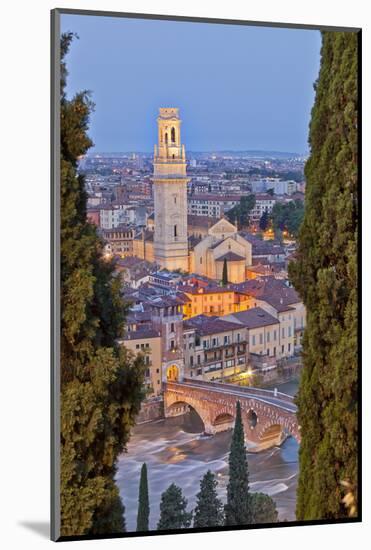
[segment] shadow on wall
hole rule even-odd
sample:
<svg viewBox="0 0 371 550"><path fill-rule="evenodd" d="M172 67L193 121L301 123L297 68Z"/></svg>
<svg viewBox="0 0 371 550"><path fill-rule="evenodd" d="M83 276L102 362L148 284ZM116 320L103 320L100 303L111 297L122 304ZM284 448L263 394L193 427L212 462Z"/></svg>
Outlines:
<svg viewBox="0 0 371 550"><path fill-rule="evenodd" d="M50 523L48 522L36 521L21 521L17 524L39 535L40 537L49 539L50 537Z"/></svg>

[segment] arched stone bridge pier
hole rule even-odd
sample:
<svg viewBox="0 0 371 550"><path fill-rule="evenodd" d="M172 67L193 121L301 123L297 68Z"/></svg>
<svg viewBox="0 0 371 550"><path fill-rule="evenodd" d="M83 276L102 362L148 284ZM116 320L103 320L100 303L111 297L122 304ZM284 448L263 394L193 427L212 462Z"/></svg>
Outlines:
<svg viewBox="0 0 371 550"><path fill-rule="evenodd" d="M166 382L164 390L164 409L166 417L184 414L191 407L197 412L203 422L206 433L212 434L232 428L234 424L237 400L240 402L246 442L250 451L260 451L271 446L278 445L290 434L300 443L300 432L296 416L296 406L291 396L277 392L255 388L237 386L228 384L186 380L182 382Z"/></svg>

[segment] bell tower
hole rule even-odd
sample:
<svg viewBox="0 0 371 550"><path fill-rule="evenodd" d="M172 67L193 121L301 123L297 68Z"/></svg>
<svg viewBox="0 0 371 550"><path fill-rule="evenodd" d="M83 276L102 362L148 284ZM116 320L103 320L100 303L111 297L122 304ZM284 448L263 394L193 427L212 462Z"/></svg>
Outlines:
<svg viewBox="0 0 371 550"><path fill-rule="evenodd" d="M180 126L181 122L178 108L159 108L158 126L158 143L154 148L154 172L153 176L154 188L155 229L154 236L154 253L155 261L163 268L170 270L181 269L185 271L189 270L188 242L187 233L187 182L185 149L181 142Z"/></svg>

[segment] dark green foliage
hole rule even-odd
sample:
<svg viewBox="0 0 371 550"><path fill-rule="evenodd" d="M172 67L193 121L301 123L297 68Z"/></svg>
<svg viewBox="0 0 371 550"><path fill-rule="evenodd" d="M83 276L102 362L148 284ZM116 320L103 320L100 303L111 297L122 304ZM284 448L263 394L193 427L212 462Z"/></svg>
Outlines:
<svg viewBox="0 0 371 550"><path fill-rule="evenodd" d="M227 262L226 258L224 258L222 276L222 286L227 286L228 284L228 271Z"/></svg>
<svg viewBox="0 0 371 550"><path fill-rule="evenodd" d="M203 528L223 525L224 519L223 506L222 502L218 499L216 491L217 483L215 476L209 469L200 482L200 491L197 495L197 501L194 513L194 527L203 527Z"/></svg>
<svg viewBox="0 0 371 550"><path fill-rule="evenodd" d="M304 203L300 200L297 200L286 203L275 202L271 215L274 231L280 230L282 231L287 230L292 236L297 236L300 227L304 216Z"/></svg>
<svg viewBox="0 0 371 550"><path fill-rule="evenodd" d="M116 339L122 332L125 313L125 307L120 296L120 280L113 275L113 265L103 259L103 246L93 225L86 222L86 197L83 177L76 174L78 156L85 154L92 143L86 134L92 105L87 92L81 92L68 101L65 91L67 72L64 60L73 37L70 32L61 37L61 305L61 472L60 477L61 501L61 534L66 536L118 532L125 531L124 509L114 480L117 456L125 449L142 397L143 364L141 359L133 360L126 351L116 346Z"/></svg>
<svg viewBox="0 0 371 550"><path fill-rule="evenodd" d="M159 530L188 528L190 527L192 518L192 512L186 512L187 501L182 494L182 490L176 485L172 483L167 490L162 493L160 507L160 518L156 528Z"/></svg>
<svg viewBox="0 0 371 550"><path fill-rule="evenodd" d="M269 222L269 216L267 211L264 211L260 219L259 224L260 229L264 231L267 229Z"/></svg>
<svg viewBox="0 0 371 550"><path fill-rule="evenodd" d="M139 492L138 510L137 519L137 531L147 531L149 528L149 515L150 511L149 502L148 490L147 469L145 462L141 469Z"/></svg>
<svg viewBox="0 0 371 550"><path fill-rule="evenodd" d="M226 216L231 223L237 224L238 229L247 228L249 225L249 214L254 207L256 202L254 193L249 195L242 197L239 204L235 206L226 213Z"/></svg>
<svg viewBox="0 0 371 550"><path fill-rule="evenodd" d="M311 153L305 169L306 181L306 206L304 219L300 230L297 261L290 265L290 278L307 306L307 328L304 336L303 353L304 367L297 400L299 423L301 427L300 469L296 515L299 520L312 519L345 518L348 512L342 500L345 493L343 482L348 482L354 489L354 497L357 498L357 451L358 445L357 420L357 153L357 34L352 32L324 32L321 54L321 66L316 88L316 98L312 113L309 138Z"/></svg>
<svg viewBox="0 0 371 550"><path fill-rule="evenodd" d="M277 522L278 518L278 514L274 500L269 496L263 493L251 493L249 497L251 513L251 521L253 524L272 523Z"/></svg>
<svg viewBox="0 0 371 550"><path fill-rule="evenodd" d="M241 415L241 408L239 400L236 409L236 418L233 433L229 457L229 482L227 488L227 503L225 506L225 521L226 525L243 525L251 523L251 513L249 503L249 490L248 467L244 437L244 433Z"/></svg>

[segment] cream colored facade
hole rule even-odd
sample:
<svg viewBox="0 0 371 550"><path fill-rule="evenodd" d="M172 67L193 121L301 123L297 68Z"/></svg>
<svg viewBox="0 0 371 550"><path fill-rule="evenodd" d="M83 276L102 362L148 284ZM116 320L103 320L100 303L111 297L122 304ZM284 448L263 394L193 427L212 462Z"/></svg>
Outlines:
<svg viewBox="0 0 371 550"><path fill-rule="evenodd" d="M184 350L185 376L188 378L193 378L210 381L231 377L246 371L248 367L248 350L246 334L246 328L241 326L240 328L227 329L204 335L199 335L197 329L184 330Z"/></svg>
<svg viewBox="0 0 371 550"><path fill-rule="evenodd" d="M139 258L144 259L149 262L155 262L154 249L154 245L153 240L148 240L143 233L137 237L133 239L133 255Z"/></svg>
<svg viewBox="0 0 371 550"><path fill-rule="evenodd" d="M199 243L195 246L191 259L190 271L203 275L216 280L221 280L223 271L224 259L227 261L228 281L232 283L237 283L244 282L246 278L246 267L251 265L252 261L252 248L251 243L246 240L237 232L237 228L227 220L222 218L208 230L208 235Z"/></svg>
<svg viewBox="0 0 371 550"><path fill-rule="evenodd" d="M279 336L277 343L275 356L280 359L290 357L294 355L295 347L295 331L294 326L295 310L292 306L288 306L286 311L278 311L274 307L263 300L256 298L254 301L257 307L260 307L278 319L280 325Z"/></svg>
<svg viewBox="0 0 371 550"><path fill-rule="evenodd" d="M145 366L145 382L148 392L147 397L157 396L161 393L162 387L161 379L162 380L161 368L162 366L161 341L161 336L148 335L133 332L128 334L123 343L127 349L131 350L136 355L141 352L144 356Z"/></svg>
<svg viewBox="0 0 371 550"><path fill-rule="evenodd" d="M181 143L179 110L175 108L159 108L158 124L158 143L154 149L154 215L155 219L154 238L154 259L161 267L170 270L181 269L185 271L189 270L188 242L187 231L187 181L185 148Z"/></svg>

